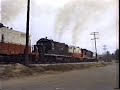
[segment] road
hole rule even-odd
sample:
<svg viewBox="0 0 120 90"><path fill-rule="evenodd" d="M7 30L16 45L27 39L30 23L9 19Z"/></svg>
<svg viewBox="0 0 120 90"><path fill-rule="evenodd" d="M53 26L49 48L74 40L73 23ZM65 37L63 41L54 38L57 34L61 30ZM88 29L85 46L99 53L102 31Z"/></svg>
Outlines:
<svg viewBox="0 0 120 90"><path fill-rule="evenodd" d="M116 90L113 88L117 88L118 82L118 65L116 64L112 64L114 65L110 65L103 67L92 68L81 70L76 70L68 72L64 72L64 73L47 75L45 74L37 76L31 77L30 77L15 79L1 81L1 84L2 90Z"/></svg>

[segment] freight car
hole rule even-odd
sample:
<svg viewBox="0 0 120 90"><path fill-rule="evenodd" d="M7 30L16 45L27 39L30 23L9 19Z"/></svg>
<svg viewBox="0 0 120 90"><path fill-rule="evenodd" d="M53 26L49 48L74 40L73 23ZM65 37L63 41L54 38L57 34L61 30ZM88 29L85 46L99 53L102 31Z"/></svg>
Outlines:
<svg viewBox="0 0 120 90"><path fill-rule="evenodd" d="M11 28L9 28L0 23L0 62L7 62L5 63L14 62L21 62L21 60L24 61L24 57L23 53L24 54L25 45L26 37L25 39L26 35L26 34L22 32L16 31ZM31 53L31 45L29 48L29 53Z"/></svg>
<svg viewBox="0 0 120 90"><path fill-rule="evenodd" d="M14 44L10 43L6 43L0 42L0 62L6 62L7 63L14 62L18 63L17 62L21 63L19 62L24 62L24 54L25 46L23 45ZM31 47L29 47L29 53L31 53Z"/></svg>

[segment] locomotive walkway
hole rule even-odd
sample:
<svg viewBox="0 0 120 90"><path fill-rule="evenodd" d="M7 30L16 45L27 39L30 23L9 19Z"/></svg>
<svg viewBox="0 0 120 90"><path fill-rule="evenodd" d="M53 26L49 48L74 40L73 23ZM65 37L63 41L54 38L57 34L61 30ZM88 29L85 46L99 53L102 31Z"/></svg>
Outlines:
<svg viewBox="0 0 120 90"><path fill-rule="evenodd" d="M95 68L91 68L83 70L78 70L67 72L62 73L58 74L46 75L42 75L35 77L30 77L18 79L9 80L5 81L1 81L1 84L2 90L116 90L113 88L117 88L118 82L118 64L113 64L103 67Z"/></svg>

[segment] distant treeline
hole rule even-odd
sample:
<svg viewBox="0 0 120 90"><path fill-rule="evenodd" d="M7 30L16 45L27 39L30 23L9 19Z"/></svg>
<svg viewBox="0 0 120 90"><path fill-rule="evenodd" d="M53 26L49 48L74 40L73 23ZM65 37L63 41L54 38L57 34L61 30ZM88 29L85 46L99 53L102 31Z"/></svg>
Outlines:
<svg viewBox="0 0 120 90"><path fill-rule="evenodd" d="M119 49L116 49L114 53L111 54L108 50L106 53L105 53L101 55L99 55L99 59L105 61L118 60L119 60Z"/></svg>

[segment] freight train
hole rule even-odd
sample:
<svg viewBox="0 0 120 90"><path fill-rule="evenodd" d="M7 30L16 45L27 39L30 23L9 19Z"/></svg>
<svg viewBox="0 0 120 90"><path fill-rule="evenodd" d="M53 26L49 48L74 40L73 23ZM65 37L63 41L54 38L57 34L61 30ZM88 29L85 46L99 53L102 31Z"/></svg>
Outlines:
<svg viewBox="0 0 120 90"><path fill-rule="evenodd" d="M34 45L34 47L31 52L31 47L29 47L29 60L30 62L28 63L34 63L38 64L43 63L65 63L82 62L92 62L96 60L93 57L93 52L89 51L90 50L80 48L78 47L72 46L68 46L68 45L64 43L56 42L52 40L45 38L41 38L41 39L37 41L36 45ZM26 46L12 44L2 43L0 43L0 62L5 63L24 63L25 59L24 51L25 47Z"/></svg>
<svg viewBox="0 0 120 90"><path fill-rule="evenodd" d="M86 49L84 49L74 46L70 46L64 43L57 42L50 39L44 38L40 38L33 47L30 45L29 46L29 63L62 63L79 62L92 62L96 60L93 57L93 52ZM20 38L18 41L22 39L23 39L21 44L13 43L9 42L5 42L8 40L8 41L12 40L16 42L17 41L13 40L17 38L12 38L10 39L9 37L13 37L15 35L11 36L12 34L9 36L8 34L12 33L15 34L13 32L9 31L10 30L6 27L5 27L2 25L0 25L0 28L3 28L4 30L0 29L0 59L0 63L25 63L25 56L24 52L25 48L25 42L23 42L25 39L25 35L22 33L18 32L16 32L20 34L16 35ZM6 28L8 29L8 31L5 31ZM9 38L7 40L6 37L7 37ZM32 47L32 49L30 48ZM5 35L6 33L6 36Z"/></svg>

